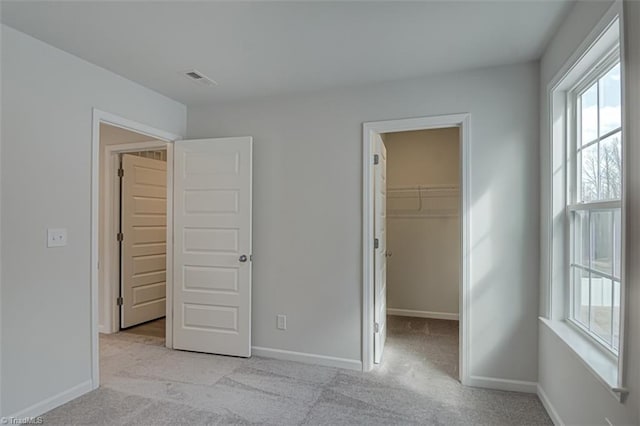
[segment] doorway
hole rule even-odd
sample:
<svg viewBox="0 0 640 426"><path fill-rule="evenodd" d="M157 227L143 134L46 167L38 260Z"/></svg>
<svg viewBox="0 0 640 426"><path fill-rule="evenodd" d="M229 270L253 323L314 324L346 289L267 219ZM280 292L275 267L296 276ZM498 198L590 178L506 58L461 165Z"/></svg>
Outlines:
<svg viewBox="0 0 640 426"><path fill-rule="evenodd" d="M467 380L466 370L468 349L467 335L468 283L468 136L470 118L467 113L447 116L429 117L369 123L364 123L363 152L364 165L363 186L363 369L368 372L378 363L383 362L387 334L404 329L428 329L432 320L431 328L450 334L449 339L459 347L459 356L453 368L449 368L464 385ZM443 169L439 164L421 172L419 166L410 177L408 163L414 153L403 159L401 135L417 136L431 131L447 134L457 149L446 154L455 157L454 171ZM436 239L416 239L416 234L443 232L448 228L446 253L438 253L450 263L445 267L429 268L425 277L425 263L410 257L438 249L433 245ZM449 281L446 291L439 290L440 300L435 300L432 286L424 286L424 280ZM391 169L386 168L393 154L402 164L391 163ZM412 240L398 241L403 235L413 235ZM443 155L447 147L440 147ZM432 173L440 167L440 173ZM413 279L421 273L421 279ZM412 345L404 342L406 348Z"/></svg>
<svg viewBox="0 0 640 426"><path fill-rule="evenodd" d="M384 216L386 241L380 245L384 251L375 257L376 263L382 255L387 267L381 269L386 272L386 310L380 314L386 317L386 344L375 352L379 370L396 371L400 366L407 367L416 375L458 378L459 292L460 239L459 142L459 127L380 134L386 150L386 168L385 179L386 211ZM377 213L373 220L378 221Z"/></svg>
<svg viewBox="0 0 640 426"><path fill-rule="evenodd" d="M93 120L92 165L91 274L92 388L99 387L99 331L107 333L162 315L161 302L165 302L165 347L172 349L245 357L251 355L252 137L241 137L182 140L177 136L94 109ZM121 212L117 196L123 184L118 178L120 160L127 175L127 162L140 172L140 179L134 181L130 200L123 199ZM123 219L123 241L132 243L129 268L120 264L120 215L125 213L129 202L135 220L127 226ZM101 133L105 133L106 126L147 139L100 146ZM100 285L100 283L124 283L133 278L142 278L142 282L130 281L129 296L133 295L127 312L125 286L120 297L117 285ZM136 318L143 313L134 308L153 306L151 317ZM166 153L166 162L154 158L159 151ZM134 191L145 185L150 193L141 194ZM160 280L164 263L165 286ZM166 189L160 189L164 180Z"/></svg>
<svg viewBox="0 0 640 426"><path fill-rule="evenodd" d="M167 198L168 190L167 163L169 155L168 141L132 130L106 123L99 123L99 147L101 155L99 179L99 264L99 310L100 332L105 333L115 333L127 329L138 334L152 329L154 335L160 334L165 345L166 330L164 319L167 315L167 285L171 280L167 273L167 265L171 257L167 250L167 223L169 212ZM160 319L151 328L147 323ZM157 329L162 322L162 330Z"/></svg>

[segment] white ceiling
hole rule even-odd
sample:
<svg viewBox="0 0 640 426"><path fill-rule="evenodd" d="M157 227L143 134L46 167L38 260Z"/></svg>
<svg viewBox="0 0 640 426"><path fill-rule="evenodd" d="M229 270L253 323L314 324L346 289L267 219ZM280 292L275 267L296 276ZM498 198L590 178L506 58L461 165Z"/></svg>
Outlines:
<svg viewBox="0 0 640 426"><path fill-rule="evenodd" d="M96 64L188 105L291 92L313 90L408 78L434 73L514 63L537 59L559 23L569 10L572 2L564 0L536 0L477 1L403 2L203 2L168 1L158 2L135 1L123 2L3 1L1 13L3 23ZM215 87L203 87L187 80L179 72L196 68L220 84Z"/></svg>

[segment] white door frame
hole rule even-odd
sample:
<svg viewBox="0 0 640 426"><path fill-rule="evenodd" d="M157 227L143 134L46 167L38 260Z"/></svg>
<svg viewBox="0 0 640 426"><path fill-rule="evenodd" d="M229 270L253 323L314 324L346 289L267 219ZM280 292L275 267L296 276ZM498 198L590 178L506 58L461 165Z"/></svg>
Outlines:
<svg viewBox="0 0 640 426"><path fill-rule="evenodd" d="M110 166L110 162L117 152L138 151L142 148L149 149L161 147L167 149L167 174L168 178L167 203L167 324L166 347L172 347L171 321L172 317L172 250L168 249L172 246L173 238L172 218L173 208L172 187L173 141L182 140L182 136L149 126L94 108L92 112L91 185L91 271L90 286L91 302L90 306L92 374L92 389L98 388L99 384L99 279L100 275L99 266L99 237L100 161L105 161L105 189L108 199L112 199L114 195L113 186L108 184L113 182L113 170ZM102 123L149 136L162 142L147 142L109 147L105 159L101 158L100 147L100 123ZM103 243L105 260L110 257L103 267L106 274L113 273L113 248L107 237ZM107 204L104 211L105 215L105 236L114 229L113 212ZM113 328L113 311L109 310L112 314L111 324Z"/></svg>
<svg viewBox="0 0 640 426"><path fill-rule="evenodd" d="M470 207L470 187L469 183L470 169L469 151L470 133L470 114L458 114L372 122L363 123L363 249L362 358L363 371L372 370L374 363L374 233L374 195L374 167L373 163L374 145L374 134L456 127L460 127L461 213L461 233L460 296L459 371L462 384L467 384L469 379L469 320L470 316L469 283L470 259L469 253Z"/></svg>

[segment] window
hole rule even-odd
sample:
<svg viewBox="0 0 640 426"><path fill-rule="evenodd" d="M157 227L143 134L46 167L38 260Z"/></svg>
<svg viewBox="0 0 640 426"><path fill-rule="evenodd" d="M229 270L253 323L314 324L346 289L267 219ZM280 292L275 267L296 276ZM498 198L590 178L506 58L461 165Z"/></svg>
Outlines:
<svg viewBox="0 0 640 426"><path fill-rule="evenodd" d="M567 210L570 236L569 247L570 255L569 272L570 292L569 320L612 353L618 355L620 343L621 266L622 194L622 131L621 82L619 55L617 51L609 55L570 92L568 101L570 122L570 131L568 155L571 165L568 169Z"/></svg>
<svg viewBox="0 0 640 426"><path fill-rule="evenodd" d="M627 220L625 214L626 138L623 124L624 62L620 55L620 5L616 2L548 84L548 116L543 119L543 127L549 130L548 152L543 152L543 194L548 214L541 223L543 246L548 248L548 257L541 258L546 285L542 295L545 310L541 323L563 341L620 403L628 393L624 380L628 347L624 337L625 297L626 290L624 238Z"/></svg>

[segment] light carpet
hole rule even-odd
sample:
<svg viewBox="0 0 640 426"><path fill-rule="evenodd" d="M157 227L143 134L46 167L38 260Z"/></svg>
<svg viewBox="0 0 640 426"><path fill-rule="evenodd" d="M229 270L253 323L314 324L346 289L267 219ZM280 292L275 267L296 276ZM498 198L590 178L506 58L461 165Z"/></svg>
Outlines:
<svg viewBox="0 0 640 426"><path fill-rule="evenodd" d="M457 380L457 322L389 316L387 344L382 364L369 373L359 372L256 357L246 359L170 350L166 349L161 338L125 333L100 336L101 388L47 413L44 417L44 424L76 425L205 425L212 424L331 425L552 425L551 421L536 395L463 387Z"/></svg>

